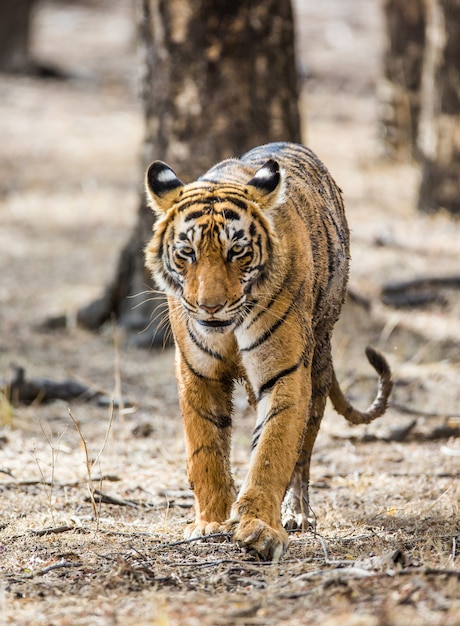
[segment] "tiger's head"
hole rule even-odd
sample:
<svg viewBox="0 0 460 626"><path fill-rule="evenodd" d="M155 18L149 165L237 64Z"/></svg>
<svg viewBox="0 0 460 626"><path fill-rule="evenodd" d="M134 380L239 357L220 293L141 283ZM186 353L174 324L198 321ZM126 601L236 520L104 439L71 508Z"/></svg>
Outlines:
<svg viewBox="0 0 460 626"><path fill-rule="evenodd" d="M229 182L213 182L204 178L187 185L181 182L172 169L160 160L152 163L146 173L146 189L150 203L157 216L153 237L146 249L146 263L159 287L169 296L179 300L186 315L194 320L203 331L229 331L237 324L257 297L257 293L268 279L276 252L278 242L269 213L283 202L283 186L282 173L276 160L269 160L244 184Z"/></svg>

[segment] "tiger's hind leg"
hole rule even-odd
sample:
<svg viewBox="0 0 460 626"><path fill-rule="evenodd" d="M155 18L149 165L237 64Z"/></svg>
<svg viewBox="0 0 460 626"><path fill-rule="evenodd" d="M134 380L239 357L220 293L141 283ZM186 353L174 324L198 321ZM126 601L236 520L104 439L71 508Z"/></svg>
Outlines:
<svg viewBox="0 0 460 626"><path fill-rule="evenodd" d="M303 442L292 478L282 504L282 524L288 530L301 529L305 530L311 526L309 514L309 484L311 456L323 416L332 378L332 362L329 337L317 345L313 361L312 372L312 397L306 424Z"/></svg>
<svg viewBox="0 0 460 626"><path fill-rule="evenodd" d="M300 529L305 530L311 526L309 515L309 489L310 467L311 457L313 448L319 429L324 411L326 401L326 397L321 397L313 398L307 424L302 449L298 458L292 479L282 504L282 522L284 527L288 530Z"/></svg>

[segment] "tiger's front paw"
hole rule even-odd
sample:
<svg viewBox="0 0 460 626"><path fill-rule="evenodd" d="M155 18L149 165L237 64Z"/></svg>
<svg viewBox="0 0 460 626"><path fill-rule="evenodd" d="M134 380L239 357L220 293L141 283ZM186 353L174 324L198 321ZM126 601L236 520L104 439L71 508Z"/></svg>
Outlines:
<svg viewBox="0 0 460 626"><path fill-rule="evenodd" d="M184 532L184 537L187 539L196 539L201 537L205 537L211 535L222 532L222 526L219 522L197 521L193 522L195 523L188 524Z"/></svg>
<svg viewBox="0 0 460 626"><path fill-rule="evenodd" d="M226 525L229 530L233 527L233 534L232 538L234 542L255 552L265 561L272 561L277 562L285 552L288 546L288 534L280 525L279 528L274 528L259 518L249 517L243 518L237 522L230 520Z"/></svg>

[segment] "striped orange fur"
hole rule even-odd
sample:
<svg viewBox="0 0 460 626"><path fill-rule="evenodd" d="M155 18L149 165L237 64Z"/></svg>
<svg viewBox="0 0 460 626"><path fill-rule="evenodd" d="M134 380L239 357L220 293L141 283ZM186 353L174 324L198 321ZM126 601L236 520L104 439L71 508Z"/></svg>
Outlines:
<svg viewBox="0 0 460 626"><path fill-rule="evenodd" d="M170 320L176 346L176 374L185 433L188 476L195 494L196 520L187 530L189 536L202 536L222 529L232 531L234 540L248 547L267 560L278 559L288 546L287 529L308 525L308 486L311 455L328 395L337 411L353 423L366 423L384 413L391 388L391 374L385 359L373 349L368 349L368 358L379 374L379 392L368 412L357 411L345 399L335 377L331 354L331 334L346 295L349 263L349 234L340 191L322 162L307 148L297 144L278 143L257 147L238 159L223 160L194 183L184 185L169 166L158 161L149 166L146 178L147 193L157 217L152 238L146 249L146 263L158 285L168 296ZM244 378L257 414L247 475L237 494L231 473L230 456L233 386L239 380Z"/></svg>

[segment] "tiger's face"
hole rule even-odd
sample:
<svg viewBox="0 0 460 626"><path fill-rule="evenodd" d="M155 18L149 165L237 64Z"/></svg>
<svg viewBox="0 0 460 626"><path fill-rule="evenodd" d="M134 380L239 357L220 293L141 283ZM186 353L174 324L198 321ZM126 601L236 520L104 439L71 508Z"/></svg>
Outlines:
<svg viewBox="0 0 460 626"><path fill-rule="evenodd" d="M167 165L161 162L152 163L147 173L147 190L153 208L158 216L154 235L146 251L147 264L159 286L170 296L179 300L184 312L204 332L224 332L233 330L257 298L257 293L268 277L277 241L269 216L270 210L282 201L282 183L278 163L269 160L246 184L199 181L185 186Z"/></svg>

